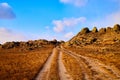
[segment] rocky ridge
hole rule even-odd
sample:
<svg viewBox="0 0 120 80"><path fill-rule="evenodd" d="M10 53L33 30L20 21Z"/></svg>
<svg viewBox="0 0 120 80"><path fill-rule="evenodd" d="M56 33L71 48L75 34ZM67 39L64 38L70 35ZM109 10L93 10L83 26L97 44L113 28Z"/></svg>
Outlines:
<svg viewBox="0 0 120 80"><path fill-rule="evenodd" d="M99 44L107 45L108 44L116 44L120 43L120 25L118 24L117 24L112 27L114 28L108 27L106 28L102 28L98 30L97 27L95 27L91 30L88 30L90 29L86 27L81 30L78 34L71 39L65 43L65 45L70 46L74 45L75 46L81 46L94 44L98 45ZM64 41L58 41L55 39L51 41L45 40L46 39L41 39L39 40L30 40L26 42L7 42L3 44L0 44L0 49L8 49L17 48L21 48L27 50L33 50L37 48L43 47L45 45L52 45L56 46L62 43L64 43Z"/></svg>
<svg viewBox="0 0 120 80"><path fill-rule="evenodd" d="M116 44L120 43L120 25L118 24L117 24L113 26L113 28L110 27L104 28L99 29L99 30L95 27L90 31L88 27L87 29L87 27L82 29L79 33L70 40L68 42L64 43L69 46L76 45L74 46L84 45L99 44L107 45L107 44L111 45L112 44Z"/></svg>
<svg viewBox="0 0 120 80"><path fill-rule="evenodd" d="M64 43L64 41L58 41L55 39L51 41L45 40L46 39L42 39L38 40L30 40L26 42L13 42L15 41L11 42L7 42L3 44L0 44L0 49L7 49L20 48L26 50L35 50L33 49L44 47L44 45L54 45L55 46L61 44L59 43Z"/></svg>

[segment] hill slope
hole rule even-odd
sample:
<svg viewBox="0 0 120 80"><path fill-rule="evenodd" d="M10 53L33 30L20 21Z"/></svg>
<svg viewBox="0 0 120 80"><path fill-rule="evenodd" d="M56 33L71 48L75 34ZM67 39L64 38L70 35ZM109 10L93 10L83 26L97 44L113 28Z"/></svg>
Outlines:
<svg viewBox="0 0 120 80"><path fill-rule="evenodd" d="M109 28L102 28L98 31L96 27L95 26L91 32L88 28L86 28L82 29L79 33L70 40L64 44L64 42L55 40L51 41L43 40L39 40L24 42L8 42L4 44L0 45L0 79L3 80L48 80L46 79L53 80L120 80L120 25L116 24L113 28L107 27Z"/></svg>
<svg viewBox="0 0 120 80"><path fill-rule="evenodd" d="M98 31L96 27L95 26L91 32L88 28L83 28L79 33L66 43L68 45L83 45L98 44L113 44L120 43L120 25L119 24L115 24L113 28L109 27L105 28L102 28Z"/></svg>

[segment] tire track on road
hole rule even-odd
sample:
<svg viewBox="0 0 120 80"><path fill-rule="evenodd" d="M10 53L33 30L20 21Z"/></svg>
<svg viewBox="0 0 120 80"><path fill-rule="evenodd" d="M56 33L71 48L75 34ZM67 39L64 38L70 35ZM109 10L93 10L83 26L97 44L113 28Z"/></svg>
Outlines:
<svg viewBox="0 0 120 80"><path fill-rule="evenodd" d="M58 49L54 48L52 53L48 58L42 69L39 73L35 80L49 80L49 75L52 62L54 57L57 50Z"/></svg>
<svg viewBox="0 0 120 80"><path fill-rule="evenodd" d="M60 80L73 80L71 76L68 74L66 69L63 63L62 58L62 54L64 54L60 51L58 59L59 72L59 74Z"/></svg>
<svg viewBox="0 0 120 80"><path fill-rule="evenodd" d="M100 79L115 80L119 80L120 78L120 72L116 67L112 65L113 66L107 65L106 65L103 63L101 63L103 62L97 59L92 58L80 55L77 54L70 51L68 51L64 49L61 51L63 51L72 56L82 64L86 63L89 67L90 66L91 71L95 71L96 76L95 74L93 78L94 80L98 78ZM81 60L84 62L82 62L78 59L80 59L81 57ZM86 80L89 80L87 77ZM85 66L84 64L83 66Z"/></svg>
<svg viewBox="0 0 120 80"><path fill-rule="evenodd" d="M50 71L49 80L60 80L59 76L58 67L58 59L59 51L58 48L55 54L54 58L51 65Z"/></svg>
<svg viewBox="0 0 120 80"><path fill-rule="evenodd" d="M76 56L72 54L70 54L66 52L68 54L74 58L75 58L79 65L82 70L82 72L81 72L83 75L82 80L92 80L92 74L89 68L88 69L88 65L85 64L81 59Z"/></svg>

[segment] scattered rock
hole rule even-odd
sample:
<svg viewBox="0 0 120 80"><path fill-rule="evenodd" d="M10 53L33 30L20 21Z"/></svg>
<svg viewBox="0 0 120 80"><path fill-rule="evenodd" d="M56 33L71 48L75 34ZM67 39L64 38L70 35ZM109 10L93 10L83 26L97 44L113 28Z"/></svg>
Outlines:
<svg viewBox="0 0 120 80"><path fill-rule="evenodd" d="M2 45L2 48L8 49L16 47L17 47L21 44L18 42L6 42L6 43Z"/></svg>
<svg viewBox="0 0 120 80"><path fill-rule="evenodd" d="M100 45L98 44L105 45L112 45L116 43L120 43L120 25L118 24L116 24L113 28L109 27L105 28L102 28L98 31L96 27L94 27L90 32L88 28L84 28L75 36L68 41L67 45L71 46L75 46L76 44L76 46L89 45L93 44ZM107 39L107 41L104 40Z"/></svg>
<svg viewBox="0 0 120 80"><path fill-rule="evenodd" d="M26 42L6 42L5 44L1 45L0 44L1 48L5 49L18 48L22 48L20 49L25 51L30 50L34 50L34 49L43 47L45 45L49 45L47 44L51 45L55 45L55 46L59 44L64 43L64 41L60 41L60 42L55 39L51 41L43 40L45 39L42 39L38 40L33 40L35 41L30 40Z"/></svg>
<svg viewBox="0 0 120 80"><path fill-rule="evenodd" d="M91 39L90 37L88 41L89 43L90 44L91 44L97 41L97 38L95 38L91 37Z"/></svg>

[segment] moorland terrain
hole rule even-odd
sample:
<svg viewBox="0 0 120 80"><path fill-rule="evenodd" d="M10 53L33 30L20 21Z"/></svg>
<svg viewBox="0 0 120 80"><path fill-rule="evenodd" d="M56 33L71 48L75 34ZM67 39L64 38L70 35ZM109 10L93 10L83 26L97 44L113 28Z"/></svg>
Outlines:
<svg viewBox="0 0 120 80"><path fill-rule="evenodd" d="M91 31L87 28L83 28L79 33L68 41L67 42L54 40L53 41L41 40L43 39L33 41L21 42L7 42L5 43L0 45L0 80L120 80L120 25L118 24L117 24L112 27L102 28L99 31L95 26Z"/></svg>

